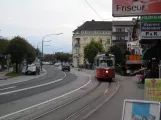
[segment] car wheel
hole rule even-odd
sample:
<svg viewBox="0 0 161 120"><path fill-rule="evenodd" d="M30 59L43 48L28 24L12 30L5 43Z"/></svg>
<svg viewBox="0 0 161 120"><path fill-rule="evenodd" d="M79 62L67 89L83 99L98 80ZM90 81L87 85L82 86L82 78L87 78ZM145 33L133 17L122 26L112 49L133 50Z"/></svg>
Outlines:
<svg viewBox="0 0 161 120"><path fill-rule="evenodd" d="M36 72L33 72L34 75L36 75Z"/></svg>

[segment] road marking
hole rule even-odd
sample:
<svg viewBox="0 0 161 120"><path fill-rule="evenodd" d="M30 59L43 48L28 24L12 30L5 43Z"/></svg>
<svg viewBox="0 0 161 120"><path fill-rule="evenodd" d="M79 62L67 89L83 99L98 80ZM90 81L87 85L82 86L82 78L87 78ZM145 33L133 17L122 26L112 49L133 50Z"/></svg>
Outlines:
<svg viewBox="0 0 161 120"><path fill-rule="evenodd" d="M5 90L13 88L16 88L16 86L11 86L13 87L9 87L1 89L0 90Z"/></svg>
<svg viewBox="0 0 161 120"><path fill-rule="evenodd" d="M15 84L16 83L20 83L32 80L43 77L43 76L47 75L47 71L43 68L43 69L45 72L44 74L44 72L41 74L31 78L32 79L29 79L21 81L16 81L11 83L5 84L1 84L0 87L2 87L8 85Z"/></svg>
<svg viewBox="0 0 161 120"><path fill-rule="evenodd" d="M107 93L109 89L109 88L104 91L104 95L107 94Z"/></svg>
<svg viewBox="0 0 161 120"><path fill-rule="evenodd" d="M61 81L66 77L66 73L64 73L64 76L60 79L50 82L47 83L34 86L25 88L12 91L0 93L0 96L9 94L18 92L27 90L35 88L44 86L55 83Z"/></svg>
<svg viewBox="0 0 161 120"><path fill-rule="evenodd" d="M15 119L18 117L20 116L16 115L15 114L21 113L19 114L21 115L25 114L25 111L35 108L41 105L43 105L58 99L73 93L81 89L89 84L92 80L91 81L91 76L87 74L84 75L87 75L90 79L87 83L80 87L76 89L64 94L54 98L41 103L34 105L30 107L28 107L24 109L11 113L0 117L0 120L2 119L6 119L12 116L14 116L15 115L15 116L16 118Z"/></svg>

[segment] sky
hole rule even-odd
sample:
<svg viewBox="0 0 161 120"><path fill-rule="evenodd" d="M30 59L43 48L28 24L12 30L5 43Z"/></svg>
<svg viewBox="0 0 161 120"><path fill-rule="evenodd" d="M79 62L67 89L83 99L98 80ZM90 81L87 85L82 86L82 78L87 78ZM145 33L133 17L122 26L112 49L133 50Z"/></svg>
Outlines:
<svg viewBox="0 0 161 120"><path fill-rule="evenodd" d="M0 36L2 36L10 39L13 37L18 35L25 38L35 47L41 49L41 44L39 44L42 40L43 36L50 34L54 34L63 33L63 34L55 36L56 35L45 37L44 41L51 41L49 42L44 42L44 53L48 53L51 54L51 53L60 51L63 52L71 52L72 50L72 31L82 24L86 21L91 21L92 19L97 21L101 21L101 20L88 5L85 1L86 0L0 0ZM105 21L112 20L117 20L132 19L130 18L112 18L112 0L87 0L90 4Z"/></svg>

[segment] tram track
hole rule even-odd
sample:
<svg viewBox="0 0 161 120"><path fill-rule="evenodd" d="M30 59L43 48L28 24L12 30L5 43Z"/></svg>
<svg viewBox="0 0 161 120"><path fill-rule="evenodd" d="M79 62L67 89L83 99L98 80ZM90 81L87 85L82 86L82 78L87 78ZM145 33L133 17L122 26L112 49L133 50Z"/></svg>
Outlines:
<svg viewBox="0 0 161 120"><path fill-rule="evenodd" d="M44 117L48 117L46 116L56 113L54 112L62 113L60 112L65 112L65 109L70 108L72 105L77 104L82 101L82 102L85 101L86 97L93 96L93 93L94 95L96 91L99 91L104 83L99 81L99 82L95 80L95 82L98 82L97 86L92 89L86 93L77 97L76 98L69 101L55 108L54 108L47 112L35 117L29 120L40 120L47 119ZM95 97L91 100L79 108L62 118L60 119L63 120L68 120L74 117L80 113L82 111L87 108L91 105L95 103L100 100L103 96L104 94L104 90L100 91L100 94ZM108 83L108 87L104 89L106 89L106 93L110 87L110 83ZM51 119L53 120L52 116Z"/></svg>

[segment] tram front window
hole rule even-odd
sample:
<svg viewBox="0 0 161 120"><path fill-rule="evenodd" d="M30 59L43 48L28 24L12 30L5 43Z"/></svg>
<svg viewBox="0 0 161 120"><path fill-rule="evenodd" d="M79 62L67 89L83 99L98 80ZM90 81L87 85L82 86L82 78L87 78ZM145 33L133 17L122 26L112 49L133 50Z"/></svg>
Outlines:
<svg viewBox="0 0 161 120"><path fill-rule="evenodd" d="M113 61L111 60L101 60L100 63L100 67L112 67L113 65Z"/></svg>

